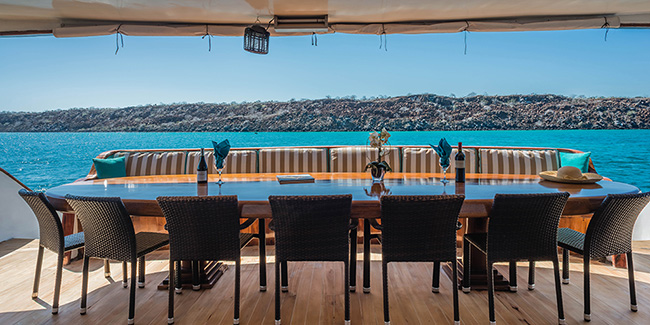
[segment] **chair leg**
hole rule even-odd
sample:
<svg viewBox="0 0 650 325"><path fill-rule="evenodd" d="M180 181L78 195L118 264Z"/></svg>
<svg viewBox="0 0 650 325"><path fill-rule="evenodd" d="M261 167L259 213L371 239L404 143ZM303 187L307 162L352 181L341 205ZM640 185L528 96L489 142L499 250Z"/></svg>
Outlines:
<svg viewBox="0 0 650 325"><path fill-rule="evenodd" d="M564 314L562 296L561 287L560 272L559 263L556 257L553 261L555 284L557 304L558 314L558 321L560 325L566 324L566 322Z"/></svg>
<svg viewBox="0 0 650 325"><path fill-rule="evenodd" d="M87 300L88 278L89 258L90 257L84 256L83 262L82 275L82 286L81 299L80 314L85 316L86 312Z"/></svg>
<svg viewBox="0 0 650 325"><path fill-rule="evenodd" d="M200 261L193 261L191 262L192 274L192 289L196 291L200 290L201 288L199 269L200 265Z"/></svg>
<svg viewBox="0 0 650 325"><path fill-rule="evenodd" d="M260 218L258 221L258 240L260 263L259 261L260 273L260 291L266 291L267 287L266 262L266 241L265 236L266 224L264 218Z"/></svg>
<svg viewBox="0 0 650 325"><path fill-rule="evenodd" d="M388 263L382 260L382 275L383 295L384 317L385 325L391 324L390 323L389 306L389 302L388 279L388 273L387 275L388 267Z"/></svg>
<svg viewBox="0 0 650 325"><path fill-rule="evenodd" d="M352 293L356 291L356 275L357 261L356 257L357 249L357 234L356 229L352 229L349 233L350 248L349 261L350 267L349 271L350 275L350 285L349 289ZM355 218L352 222L358 222Z"/></svg>
<svg viewBox="0 0 650 325"><path fill-rule="evenodd" d="M57 314L58 312L60 292L61 291L62 271L63 266L64 252L60 252L57 257L58 258L57 262L57 266L55 282L54 294L54 298L52 306L52 314Z"/></svg>
<svg viewBox="0 0 650 325"><path fill-rule="evenodd" d="M281 274L282 278L281 280L282 288L282 292L288 292L288 263L287 261L283 261L281 264Z"/></svg>
<svg viewBox="0 0 650 325"><path fill-rule="evenodd" d="M434 261L433 271L432 288L432 292L434 293L438 293L439 291L440 272L440 268L441 266L439 261L435 262Z"/></svg>
<svg viewBox="0 0 650 325"><path fill-rule="evenodd" d="M628 273L630 291L630 299L631 303L630 307L633 312L635 312L638 310L637 306L636 295L634 275L633 259L632 252L627 252Z"/></svg>
<svg viewBox="0 0 650 325"><path fill-rule="evenodd" d="M140 288L144 288L145 286L145 257L144 255L139 258L138 259L138 267L139 265L138 274L139 272L138 279L138 287Z"/></svg>
<svg viewBox="0 0 650 325"><path fill-rule="evenodd" d="M511 292L516 292L518 288L517 281L517 270L516 268L517 266L515 261L510 261L509 264L509 284L510 288L509 288Z"/></svg>
<svg viewBox="0 0 650 325"><path fill-rule="evenodd" d="M462 290L465 294L470 292L470 278L471 274L470 270L471 270L470 260L471 260L469 243L467 240L463 240L463 273L462 286L463 286Z"/></svg>
<svg viewBox="0 0 650 325"><path fill-rule="evenodd" d="M105 259L104 262L104 274L105 278L107 278L111 276L110 268L110 264L108 259Z"/></svg>
<svg viewBox="0 0 650 325"><path fill-rule="evenodd" d="M275 266L275 325L280 325L281 323L280 300L280 284L281 278L280 274L281 270L280 266L281 262L277 260L276 259Z"/></svg>
<svg viewBox="0 0 650 325"><path fill-rule="evenodd" d="M44 251L44 247L39 245L39 247L36 266L35 275L33 287L32 299L34 299L38 297L39 286L42 267L43 257Z"/></svg>
<svg viewBox="0 0 650 325"><path fill-rule="evenodd" d="M134 324L135 301L136 289L137 266L137 260L131 260L131 284L129 302L129 315L126 323L130 325Z"/></svg>
<svg viewBox="0 0 650 325"><path fill-rule="evenodd" d="M128 287L128 277L127 262L123 261L122 263L123 275L123 287L126 288Z"/></svg>
<svg viewBox="0 0 650 325"><path fill-rule="evenodd" d="M569 265L570 261L569 250L563 248L562 251L562 283L565 284L569 284L570 280L569 279Z"/></svg>
<svg viewBox="0 0 650 325"><path fill-rule="evenodd" d="M370 228L370 224L369 220L364 219L363 224L364 229L363 240L363 293L370 293L370 261L371 257L370 246L370 239L371 233Z"/></svg>
<svg viewBox="0 0 650 325"><path fill-rule="evenodd" d="M175 266L176 262L170 260L169 267L169 275L168 298L168 324L174 324L174 291L176 274L175 270Z"/></svg>
<svg viewBox="0 0 650 325"><path fill-rule="evenodd" d="M458 291L457 285L458 281L458 264L456 259L454 257L454 259L451 264L453 273L452 280L453 303L454 309L454 321L455 325L459 325L460 323L459 314Z"/></svg>
<svg viewBox="0 0 650 325"><path fill-rule="evenodd" d="M350 289L349 291L350 285L350 261L349 259L345 261L344 262L344 289L345 317L345 325L350 325Z"/></svg>
<svg viewBox="0 0 650 325"><path fill-rule="evenodd" d="M488 289L489 311L489 318L490 324L496 324L495 314L494 297L494 293L493 264L489 262L487 264L487 281Z"/></svg>
<svg viewBox="0 0 650 325"><path fill-rule="evenodd" d="M535 288L535 261L529 261L529 266L528 285L528 290L534 290Z"/></svg>
<svg viewBox="0 0 650 325"><path fill-rule="evenodd" d="M583 273L584 277L584 321L590 321L590 293L590 263L589 252L585 252L585 256L583 257L584 269Z"/></svg>
<svg viewBox="0 0 650 325"><path fill-rule="evenodd" d="M172 276L175 276L175 292L176 294L180 294L182 293L182 289L181 270L181 261L175 261L175 274Z"/></svg>
<svg viewBox="0 0 650 325"><path fill-rule="evenodd" d="M238 325L239 324L240 312L240 285L241 263L241 259L240 257L236 259L235 264L235 280L234 313L234 318L233 323L234 325Z"/></svg>

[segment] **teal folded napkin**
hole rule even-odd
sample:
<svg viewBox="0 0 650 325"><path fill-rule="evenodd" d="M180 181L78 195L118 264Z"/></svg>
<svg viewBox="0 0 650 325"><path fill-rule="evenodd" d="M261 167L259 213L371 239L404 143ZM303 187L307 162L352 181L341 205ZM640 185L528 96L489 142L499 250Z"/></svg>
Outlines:
<svg viewBox="0 0 650 325"><path fill-rule="evenodd" d="M228 140L227 139L219 143L212 141L214 149L215 163L217 169L221 169L224 168L224 161L227 156L228 156L230 148L231 148Z"/></svg>
<svg viewBox="0 0 650 325"><path fill-rule="evenodd" d="M439 156L440 158L440 164L443 168L445 167L449 167L450 163L450 157L452 152L452 148L446 140L447 139L443 138L439 141L438 147L431 144L430 145Z"/></svg>

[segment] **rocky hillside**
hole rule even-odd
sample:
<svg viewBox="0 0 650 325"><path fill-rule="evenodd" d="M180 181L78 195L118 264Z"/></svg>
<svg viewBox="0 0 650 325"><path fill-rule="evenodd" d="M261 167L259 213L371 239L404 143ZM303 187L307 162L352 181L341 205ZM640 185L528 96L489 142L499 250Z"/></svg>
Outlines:
<svg viewBox="0 0 650 325"><path fill-rule="evenodd" d="M351 99L325 99L282 102L262 102L222 104L185 104L155 105L121 108L56 110L37 113L15 112L0 112L0 132L139 131L350 131L375 130L384 127L390 130L501 130L530 129L625 129L650 128L650 98L574 98L552 95L476 96L458 98L425 94L398 97L363 100Z"/></svg>

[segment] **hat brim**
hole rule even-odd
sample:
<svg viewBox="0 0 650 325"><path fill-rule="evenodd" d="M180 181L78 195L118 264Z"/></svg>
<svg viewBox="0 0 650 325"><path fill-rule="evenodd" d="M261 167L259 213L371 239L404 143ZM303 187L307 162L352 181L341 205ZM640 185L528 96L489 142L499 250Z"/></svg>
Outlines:
<svg viewBox="0 0 650 325"><path fill-rule="evenodd" d="M575 184L589 184L596 183L604 178L602 176L594 173L583 173L583 179L573 179L557 177L557 171L544 171L539 173L540 177L546 180L554 182L566 183Z"/></svg>

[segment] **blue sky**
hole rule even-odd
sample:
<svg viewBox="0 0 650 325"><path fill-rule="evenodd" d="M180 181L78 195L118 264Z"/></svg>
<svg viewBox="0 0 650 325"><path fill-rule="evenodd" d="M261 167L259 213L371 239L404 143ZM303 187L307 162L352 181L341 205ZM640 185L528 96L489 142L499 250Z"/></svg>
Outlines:
<svg viewBox="0 0 650 325"><path fill-rule="evenodd" d="M0 111L37 111L78 107L121 107L149 104L184 102L217 102L304 99L344 96L392 96L421 93L463 96L471 93L495 95L543 93L594 96L650 96L650 30L612 29L605 43L603 30L545 32L467 33L467 55L463 54L463 34L387 35L388 51L379 48L379 35L318 35L318 46L312 46L310 36L271 38L269 55L263 56L242 51L242 37L214 37L210 53L207 40L195 37L124 37L124 47L115 55L115 36L60 39L49 36L0 38Z"/></svg>

